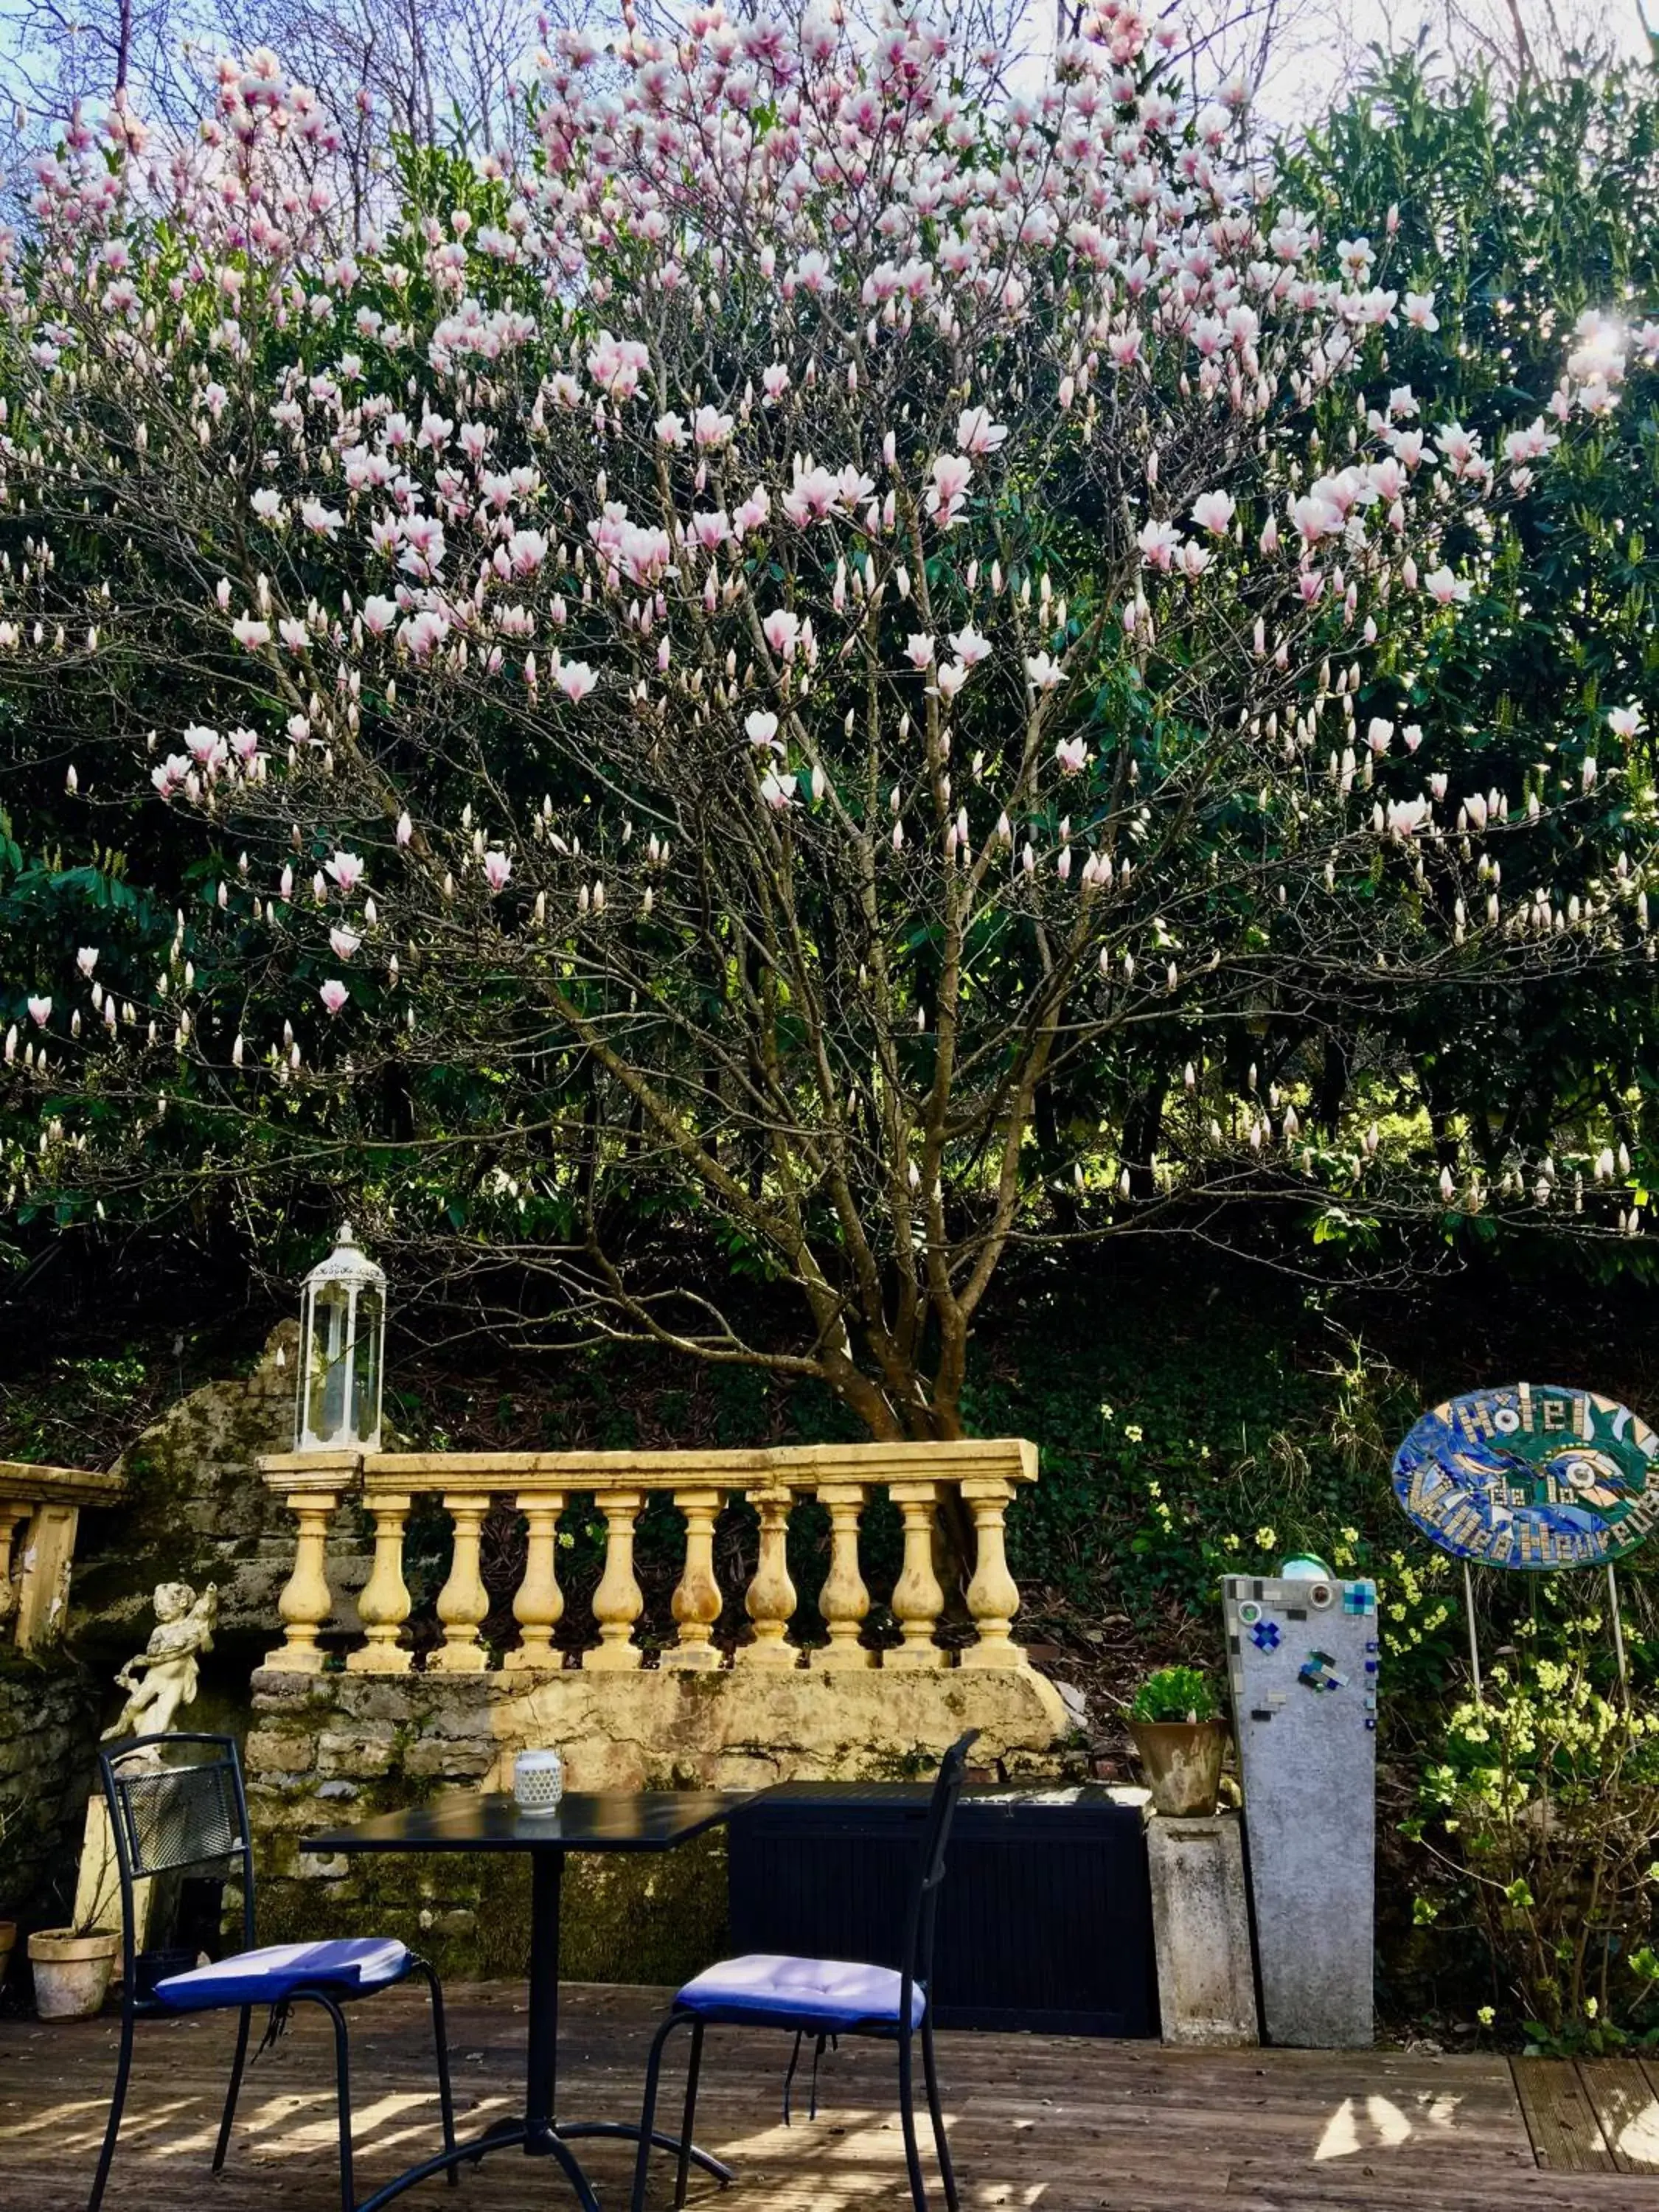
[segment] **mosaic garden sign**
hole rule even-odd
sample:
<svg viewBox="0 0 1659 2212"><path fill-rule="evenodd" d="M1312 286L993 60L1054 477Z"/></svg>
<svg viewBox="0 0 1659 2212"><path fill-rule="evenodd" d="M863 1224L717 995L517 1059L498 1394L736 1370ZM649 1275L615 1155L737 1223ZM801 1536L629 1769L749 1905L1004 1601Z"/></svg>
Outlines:
<svg viewBox="0 0 1659 2212"><path fill-rule="evenodd" d="M1407 1516L1432 1541L1460 1559L1502 1568L1540 1571L1609 1564L1640 1543L1659 1518L1659 1439L1631 1410L1595 1392L1522 1382L1472 1393L1449 1400L1421 1416L1395 1454L1393 1479L1396 1497Z"/></svg>

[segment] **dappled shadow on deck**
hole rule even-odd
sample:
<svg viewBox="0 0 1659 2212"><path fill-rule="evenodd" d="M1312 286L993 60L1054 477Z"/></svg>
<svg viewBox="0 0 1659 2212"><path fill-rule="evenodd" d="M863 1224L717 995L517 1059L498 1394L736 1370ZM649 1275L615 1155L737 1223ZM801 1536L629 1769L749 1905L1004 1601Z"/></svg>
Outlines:
<svg viewBox="0 0 1659 2212"><path fill-rule="evenodd" d="M1605 2206L1659 2212L1659 2102L1633 2063L1579 2171L1559 2144L1534 2146L1545 2106L1530 2091L1526 2112L1506 2060L1363 2052L1172 2053L1153 2045L954 2033L940 2036L945 2101L965 2208L1028 2207L1050 2212L1287 2212L1345 2207L1345 2212L1578 2212ZM338 2205L330 2046L318 2021L306 2018L248 2073L228 2170L216 2179L208 2172L234 2027L229 2015L140 2024L133 2090L106 2202L111 2212L331 2212ZM908 2203L890 2051L857 2043L825 2056L816 2121L798 2081L794 2124L781 2123L786 2037L711 2032L697 2134L739 2172L729 2191L695 2179L691 2203L734 2212L846 2212ZM92 2173L115 2057L113 2021L63 2027L0 2021L0 2204L8 2212L80 2212ZM353 2008L358 2187L362 2195L436 2145L438 2127L424 2006L411 1989ZM562 2118L629 2117L636 2110L647 2045L666 1993L579 1986L565 1993L560 2105ZM452 2028L462 2131L514 2108L522 2078L523 1992L498 1983L452 1991ZM552 2212L572 2201L549 2166L507 2153L468 2172L455 2192L429 2183L407 2202L475 2212ZM621 2145L580 2146L607 2212L626 2204L630 2160ZM661 2160L651 2203L670 2203L672 2168Z"/></svg>

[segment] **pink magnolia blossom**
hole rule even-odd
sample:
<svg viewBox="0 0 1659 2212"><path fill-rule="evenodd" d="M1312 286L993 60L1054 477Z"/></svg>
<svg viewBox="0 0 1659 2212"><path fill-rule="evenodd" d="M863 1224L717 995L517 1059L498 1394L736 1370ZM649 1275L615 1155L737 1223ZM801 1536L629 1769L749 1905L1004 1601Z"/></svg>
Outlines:
<svg viewBox="0 0 1659 2212"><path fill-rule="evenodd" d="M958 517L965 501L967 488L972 476L972 463L964 454L942 455L933 460L931 470L932 482L925 500L926 512L943 527L949 527Z"/></svg>
<svg viewBox="0 0 1659 2212"><path fill-rule="evenodd" d="M908 637L906 648L907 657L913 666L919 670L931 665L934 657L935 643L932 636L924 633L913 633Z"/></svg>
<svg viewBox="0 0 1659 2212"><path fill-rule="evenodd" d="M1613 734L1627 742L1638 737L1644 727L1644 716L1639 703L1632 702L1609 709L1607 714L1607 721Z"/></svg>
<svg viewBox="0 0 1659 2212"><path fill-rule="evenodd" d="M365 866L362 857L345 849L337 849L325 865L325 871L343 896L350 896L364 880Z"/></svg>
<svg viewBox="0 0 1659 2212"><path fill-rule="evenodd" d="M1465 603L1471 596L1473 586L1469 580L1458 579L1449 567L1443 565L1430 573L1424 580L1425 587L1437 605L1446 606Z"/></svg>
<svg viewBox="0 0 1659 2212"><path fill-rule="evenodd" d="M842 502L842 489L840 476L820 466L802 467L798 460L794 478L781 503L789 520L803 526L828 520Z"/></svg>
<svg viewBox="0 0 1659 2212"><path fill-rule="evenodd" d="M1005 443L1008 435L1007 427L993 421L988 408L981 405L963 410L958 416L956 443L963 453L976 458L993 453Z"/></svg>
<svg viewBox="0 0 1659 2212"><path fill-rule="evenodd" d="M556 677L556 685L572 704L579 704L592 692L598 682L597 673L591 665L584 662L561 662Z"/></svg>
<svg viewBox="0 0 1659 2212"><path fill-rule="evenodd" d="M491 849L483 854L482 864L484 877L490 890L497 894L505 888L512 872L512 864L507 854L498 849Z"/></svg>
<svg viewBox="0 0 1659 2212"><path fill-rule="evenodd" d="M360 948L362 939L357 934L349 930L337 926L331 929L329 938L330 945L337 957L343 961L349 960Z"/></svg>
<svg viewBox="0 0 1659 2212"><path fill-rule="evenodd" d="M792 611L781 609L769 613L763 622L763 631L769 646L786 661L793 658L799 643L801 630L801 618Z"/></svg>
<svg viewBox="0 0 1659 2212"><path fill-rule="evenodd" d="M38 1027L44 1028L50 1018L52 1009L53 1000L48 995L39 996L30 995L26 1001L29 1017Z"/></svg>
<svg viewBox="0 0 1659 2212"><path fill-rule="evenodd" d="M1085 767L1088 758L1086 744L1081 735L1057 741L1054 750L1054 757L1063 773L1069 775L1079 773Z"/></svg>
<svg viewBox="0 0 1659 2212"><path fill-rule="evenodd" d="M77 951L76 963L82 975L89 980L93 975L99 959L99 947L82 946Z"/></svg>
<svg viewBox="0 0 1659 2212"><path fill-rule="evenodd" d="M1225 491L1218 489L1202 494L1194 503L1191 513L1193 521L1199 527L1218 536L1224 535L1230 527L1236 510L1236 502Z"/></svg>
<svg viewBox="0 0 1659 2212"><path fill-rule="evenodd" d="M1064 670L1060 664L1045 652L1034 656L1028 656L1024 664L1027 678L1036 690L1045 692L1056 687L1064 679Z"/></svg>
<svg viewBox="0 0 1659 2212"><path fill-rule="evenodd" d="M340 979L329 979L319 987L319 996L325 1010L331 1017L337 1016L347 1002L349 996L348 987Z"/></svg>
<svg viewBox="0 0 1659 2212"><path fill-rule="evenodd" d="M1182 544L1179 533L1167 520L1153 520L1144 525L1138 534L1137 544L1144 562L1155 569L1168 573Z"/></svg>

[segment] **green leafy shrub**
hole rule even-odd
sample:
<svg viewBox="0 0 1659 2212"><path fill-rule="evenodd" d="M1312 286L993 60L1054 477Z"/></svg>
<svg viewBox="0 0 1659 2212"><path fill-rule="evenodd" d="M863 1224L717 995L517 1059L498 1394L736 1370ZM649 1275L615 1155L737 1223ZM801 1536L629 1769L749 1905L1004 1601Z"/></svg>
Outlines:
<svg viewBox="0 0 1659 2212"><path fill-rule="evenodd" d="M1207 1722L1217 1717L1218 1707L1209 1678L1200 1670L1187 1666L1171 1666L1155 1670L1140 1683L1130 1708L1130 1717L1135 1722L1150 1724Z"/></svg>
<svg viewBox="0 0 1659 2212"><path fill-rule="evenodd" d="M1452 1878L1445 1901L1418 1900L1419 1922L1438 1920L1454 1899L1468 1911L1489 1951L1496 1988L1512 2001L1537 2046L1609 2048L1641 2029L1659 1991L1659 1960L1650 1942L1659 1887L1659 1716L1602 1681L1610 1668L1605 1620L1591 1607L1553 1619L1547 1602L1539 1620L1516 1624L1513 1658L1488 1668L1482 1698L1455 1705L1422 1778L1420 1813L1407 1827Z"/></svg>

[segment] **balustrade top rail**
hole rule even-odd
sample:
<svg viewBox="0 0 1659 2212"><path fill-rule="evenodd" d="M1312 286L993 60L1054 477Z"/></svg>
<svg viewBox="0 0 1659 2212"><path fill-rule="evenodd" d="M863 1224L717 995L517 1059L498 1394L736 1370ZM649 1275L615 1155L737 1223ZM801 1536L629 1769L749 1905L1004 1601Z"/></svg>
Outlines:
<svg viewBox="0 0 1659 2212"><path fill-rule="evenodd" d="M1038 1478L1038 1447L1028 1439L970 1439L714 1449L588 1450L541 1452L289 1453L261 1458L260 1469L275 1487L301 1487L308 1477L325 1488L340 1488L357 1476L367 1487L426 1492L483 1489L507 1491L537 1486L575 1492L608 1489L670 1490L707 1487L726 1490L814 1489L823 1484L931 1480L951 1484L981 1478L1030 1484Z"/></svg>
<svg viewBox="0 0 1659 2212"><path fill-rule="evenodd" d="M119 1475L0 1460L0 1626L21 1650L34 1648L61 1634L67 1613L70 1579L80 1509L114 1503L125 1494L125 1484Z"/></svg>
<svg viewBox="0 0 1659 2212"><path fill-rule="evenodd" d="M125 1494L125 1482L120 1475L0 1460L0 1503L26 1507L44 1500L76 1507L104 1504L116 1501Z"/></svg>
<svg viewBox="0 0 1659 2212"><path fill-rule="evenodd" d="M638 1668L644 1655L635 1632L645 1604L634 1565L635 1525L651 1493L667 1493L684 1520L684 1566L672 1600L676 1640L661 1651L661 1664L683 1670L724 1664L711 1633L725 1603L714 1566L714 1529L726 1497L740 1492L758 1514L758 1554L744 1601L752 1638L737 1650L733 1663L745 1667L847 1668L878 1663L861 1633L872 1604L860 1565L860 1520L872 1492L884 1487L902 1520L903 1559L890 1604L902 1639L879 1657L888 1668L1022 1666L1024 1656L1009 1636L1019 1595L1004 1556L1004 1515L1018 1486L1037 1480L1036 1446L1018 1438L801 1446L723 1450L283 1454L260 1460L264 1481L285 1499L298 1522L294 1569L278 1603L286 1639L266 1663L289 1671L316 1671L325 1661L319 1637L334 1613L327 1553L330 1527L343 1498L360 1494L375 1523L374 1568L356 1601L366 1639L344 1656L350 1670L398 1674L411 1664L403 1632L412 1607L403 1563L406 1526L416 1498L439 1497L453 1527L452 1565L434 1607L445 1639L427 1662L440 1671L480 1672L491 1663L480 1632L490 1608L479 1565L482 1528L495 1498L509 1497L526 1526L525 1565L512 1607L522 1640L501 1656L508 1668L562 1667L564 1655L552 1642L566 1602L556 1576L559 1517L573 1498L591 1494L605 1520L605 1568L591 1601L599 1641L579 1662L595 1672ZM830 1516L830 1563L817 1604L829 1640L810 1649L787 1637L799 1600L787 1565L787 1528L796 1504L814 1496ZM974 1571L963 1595L975 1637L958 1654L937 1640L945 1595L933 1565L935 1516L947 1493L959 1498L974 1534Z"/></svg>

